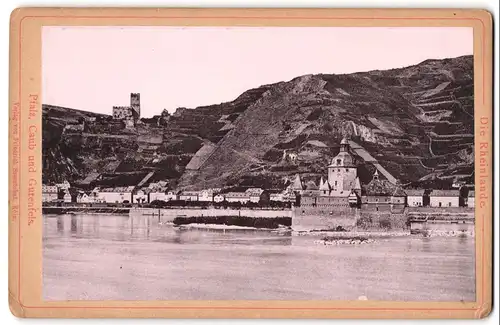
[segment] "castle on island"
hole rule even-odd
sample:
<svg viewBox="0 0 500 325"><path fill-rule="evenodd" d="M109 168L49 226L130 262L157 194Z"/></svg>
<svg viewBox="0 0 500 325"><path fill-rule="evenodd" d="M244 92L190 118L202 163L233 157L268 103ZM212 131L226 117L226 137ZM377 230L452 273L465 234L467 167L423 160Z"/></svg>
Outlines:
<svg viewBox="0 0 500 325"><path fill-rule="evenodd" d="M375 170L371 181L367 184L362 184L358 176L358 166L361 163L351 151L350 145L348 139L344 137L340 144L340 152L333 158L328 166L328 173L326 181L322 176L318 185L313 181L303 182L299 174L296 175L294 180L290 186L293 191L300 197L300 206L304 213L326 215L344 210L349 210L352 208L361 208L365 210L399 212L404 210L407 195L398 183L394 184L385 179L380 178L378 170Z"/></svg>

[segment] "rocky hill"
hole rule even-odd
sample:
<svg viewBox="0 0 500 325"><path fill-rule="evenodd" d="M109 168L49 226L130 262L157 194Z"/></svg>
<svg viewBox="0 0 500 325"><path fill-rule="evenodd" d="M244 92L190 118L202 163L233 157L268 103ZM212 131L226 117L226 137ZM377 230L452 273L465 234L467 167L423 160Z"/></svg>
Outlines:
<svg viewBox="0 0 500 325"><path fill-rule="evenodd" d="M360 168L361 182L368 182L377 163L400 182L411 185L438 183L447 188L454 180L473 181L473 64L472 55L444 60L427 60L417 65L399 69L364 72L345 75L322 74L301 76L289 81L263 86L247 91L232 102L192 109L180 108L171 116L159 115L142 121L134 131L127 130L111 117L64 108L44 105L44 182L52 182L66 179L78 183L134 185L151 173L148 181L169 180L173 186L196 189L205 187L248 186L282 187L293 174L302 173L306 180L326 175L326 168L331 158L337 154L341 138L347 134L360 149L356 151L361 158L372 157Z"/></svg>

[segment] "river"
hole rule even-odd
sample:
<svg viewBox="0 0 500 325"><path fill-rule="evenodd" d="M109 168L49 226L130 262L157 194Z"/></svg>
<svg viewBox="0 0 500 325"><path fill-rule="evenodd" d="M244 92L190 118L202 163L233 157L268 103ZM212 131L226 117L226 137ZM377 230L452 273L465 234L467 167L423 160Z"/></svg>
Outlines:
<svg viewBox="0 0 500 325"><path fill-rule="evenodd" d="M77 215L45 215L43 233L43 295L45 300L355 300L362 295L372 300L419 301L475 301L474 250L474 238L440 237L425 238L412 236L382 239L366 245L324 246L313 243L319 237L282 235L266 231L246 230L179 230L169 225L162 225L155 217L145 216L75 214Z"/></svg>

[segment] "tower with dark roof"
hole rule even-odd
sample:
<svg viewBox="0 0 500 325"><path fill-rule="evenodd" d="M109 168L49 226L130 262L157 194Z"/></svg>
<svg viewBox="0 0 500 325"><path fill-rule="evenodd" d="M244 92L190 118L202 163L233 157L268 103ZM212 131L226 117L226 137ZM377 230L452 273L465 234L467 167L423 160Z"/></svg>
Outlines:
<svg viewBox="0 0 500 325"><path fill-rule="evenodd" d="M355 157L350 151L349 141L345 138L343 138L340 144L340 152L332 159L331 163L328 167L328 182L333 192L346 191L350 191L356 185L357 171L357 165Z"/></svg>

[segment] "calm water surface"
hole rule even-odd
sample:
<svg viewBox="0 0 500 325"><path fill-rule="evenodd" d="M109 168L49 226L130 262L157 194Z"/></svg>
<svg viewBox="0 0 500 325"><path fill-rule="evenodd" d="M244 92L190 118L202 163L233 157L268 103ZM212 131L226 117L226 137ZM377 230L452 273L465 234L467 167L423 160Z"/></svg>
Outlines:
<svg viewBox="0 0 500 325"><path fill-rule="evenodd" d="M135 217L116 215L44 215L43 256L43 292L45 300L254 300L337 300L356 300L360 295L372 300L425 301L475 301L474 262L474 238L430 238L414 237L381 239L373 243L360 246L324 246L313 243L319 237L281 235L264 231L242 230L233 231L209 230L178 230L168 225L163 225L154 217L143 216Z"/></svg>

